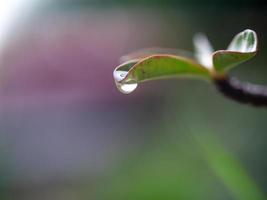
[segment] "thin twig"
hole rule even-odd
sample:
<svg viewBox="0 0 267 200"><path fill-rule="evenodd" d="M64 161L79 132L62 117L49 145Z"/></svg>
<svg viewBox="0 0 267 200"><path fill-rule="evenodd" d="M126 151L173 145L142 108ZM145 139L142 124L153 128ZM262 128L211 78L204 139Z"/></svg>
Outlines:
<svg viewBox="0 0 267 200"><path fill-rule="evenodd" d="M267 87L259 85L252 84L247 82L243 82L235 78L223 77L225 78L219 78L214 80L214 82L218 91L219 91L227 97L240 103L250 104L256 106L267 106Z"/></svg>

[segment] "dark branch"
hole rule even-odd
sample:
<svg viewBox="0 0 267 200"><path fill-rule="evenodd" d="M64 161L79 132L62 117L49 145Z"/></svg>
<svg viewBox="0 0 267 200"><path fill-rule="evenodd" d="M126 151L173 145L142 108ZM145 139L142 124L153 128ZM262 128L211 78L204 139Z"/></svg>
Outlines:
<svg viewBox="0 0 267 200"><path fill-rule="evenodd" d="M222 93L229 98L238 102L243 103L250 104L256 106L267 106L267 87L262 86L240 81L235 78L220 78L222 79L218 79L214 80L217 90L218 90Z"/></svg>

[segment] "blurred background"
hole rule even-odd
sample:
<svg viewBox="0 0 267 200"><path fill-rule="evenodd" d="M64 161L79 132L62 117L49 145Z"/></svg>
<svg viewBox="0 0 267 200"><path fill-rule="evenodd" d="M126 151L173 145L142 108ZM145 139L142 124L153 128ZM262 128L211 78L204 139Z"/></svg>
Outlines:
<svg viewBox="0 0 267 200"><path fill-rule="evenodd" d="M233 70L232 74L243 80L266 85L267 71L266 67L267 47L267 7L263 0L159 0L153 1L135 0L0 0L0 7L0 199L75 200L79 199L110 200L145 200L149 199L188 200L214 199L219 200L267 200L267 142L267 113L265 108L256 108L236 103L221 96L211 84L195 80L164 80L142 84L135 92L129 95L124 95L118 92L113 81L112 73L121 56L141 48L150 47L166 47L183 49L193 51L192 38L196 32L205 32L216 49L224 49L235 34L248 28L255 30L258 34L260 50L256 58Z"/></svg>

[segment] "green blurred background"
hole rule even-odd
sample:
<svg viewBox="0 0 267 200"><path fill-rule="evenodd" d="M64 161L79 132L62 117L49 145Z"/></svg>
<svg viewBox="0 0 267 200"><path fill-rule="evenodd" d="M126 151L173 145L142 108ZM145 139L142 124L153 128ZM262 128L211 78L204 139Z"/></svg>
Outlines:
<svg viewBox="0 0 267 200"><path fill-rule="evenodd" d="M232 74L243 80L266 85L267 29L267 8L265 1L249 0L158 0L154 1L112 0L24 0L22 4L15 0L10 0L14 3L0 2L0 41L1 75L0 100L1 104L0 127L0 199L55 199L140 200L144 199L195 200L209 199L228 200L267 200L267 164L266 153L267 113L265 108L256 108L230 101L219 94L211 84L195 80L180 79L176 80L164 80L142 84L133 94L123 95L118 92L113 81L112 73L118 62L120 57L132 51L147 47L166 47L183 49L193 51L192 38L196 32L205 32L216 49L226 48L234 35L247 28L255 30L259 38L259 52L256 58L233 70Z"/></svg>

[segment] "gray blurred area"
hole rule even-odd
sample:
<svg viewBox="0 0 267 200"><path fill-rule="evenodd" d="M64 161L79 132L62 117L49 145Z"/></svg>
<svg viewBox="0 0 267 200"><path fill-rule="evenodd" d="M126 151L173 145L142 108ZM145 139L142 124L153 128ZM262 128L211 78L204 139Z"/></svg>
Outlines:
<svg viewBox="0 0 267 200"><path fill-rule="evenodd" d="M7 159L7 171L10 175L7 182L11 187L12 194L16 200L17 192L27 191L25 199L30 191L43 187L49 190L58 185L80 181L89 183L109 170L121 157L125 156L142 144L148 136L144 133L151 125L141 122L146 119L159 114L160 110L157 106L162 98L162 94L156 94L146 95L141 91L131 97L124 96L117 91L113 82L112 72L114 67L118 64L118 58L127 51L128 45L135 46L135 41L131 39L134 32L140 35L140 39L150 41L149 34L142 31L135 30L132 25L138 21L124 11L114 9L108 12L102 11L97 12L92 10L67 12L60 10L39 14L37 13L26 21L23 28L18 29L19 34L14 34L13 39L5 49L3 56L2 74L3 78L1 89L1 138ZM143 26L155 32L159 29L156 24L149 24L149 20L142 22ZM155 97L156 101L152 103L147 103ZM143 113L140 118L139 112Z"/></svg>

